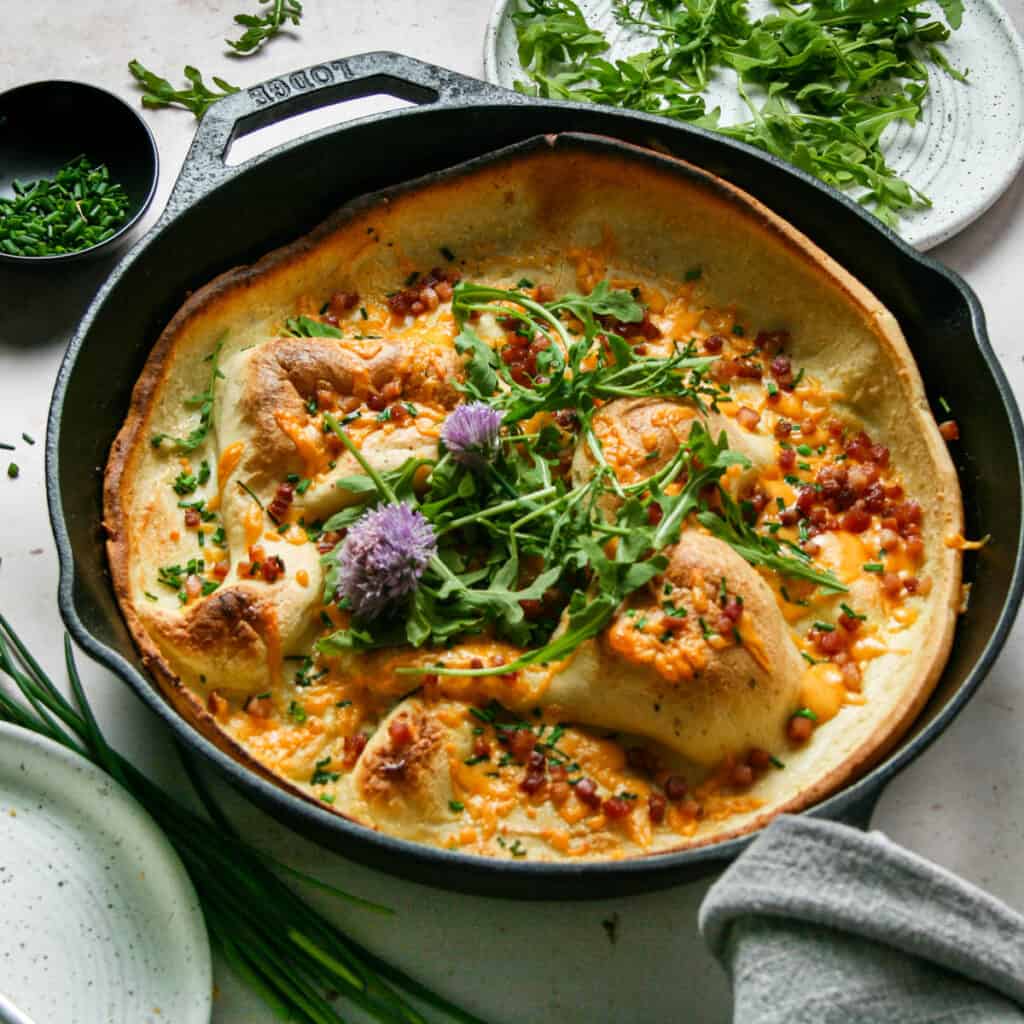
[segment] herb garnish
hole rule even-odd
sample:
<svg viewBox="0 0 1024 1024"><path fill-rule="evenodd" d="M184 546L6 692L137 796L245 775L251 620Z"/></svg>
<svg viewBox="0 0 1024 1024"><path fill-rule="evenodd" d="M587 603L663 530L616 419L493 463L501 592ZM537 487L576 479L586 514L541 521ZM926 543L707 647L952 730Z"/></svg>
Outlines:
<svg viewBox="0 0 1024 1024"><path fill-rule="evenodd" d="M929 66L962 81L966 80L937 49L962 22L962 0L940 0L947 24L934 19L917 0L796 0L753 22L749 17L745 0L613 0L612 8L619 25L650 38L652 47L620 60L608 61L609 39L589 25L575 0L524 0L512 16L518 35L520 63L528 78L515 84L519 91L548 98L582 100L656 113L714 130L772 153L840 189L851 190L891 227L905 210L931 204L888 166L879 142L886 127L900 121L913 125L919 120L928 92ZM718 108L708 113L702 93L719 69L736 72L739 94L750 109L751 119L741 124L720 125ZM755 85L766 97L758 106L748 96L744 85Z"/></svg>
<svg viewBox="0 0 1024 1024"><path fill-rule="evenodd" d="M352 502L323 525L330 532L370 521L382 508L408 506L429 524L433 540L418 557L422 569L385 604L358 601L352 624L321 639L316 648L327 655L398 645L446 647L458 637L487 633L526 650L511 663L473 667L447 663L399 668L405 674L501 675L562 659L607 625L625 599L668 567L664 549L676 542L690 515L749 561L836 592L847 589L830 573L815 568L805 552L757 531L719 483L729 466L749 464L742 455L729 449L725 432L713 439L700 419L694 421L688 440L653 475L625 486L605 459L592 420L601 402L622 396L685 397L704 410L720 393L704 375L714 359L694 356L690 346L661 359L636 354L614 326L642 321L644 310L631 293L599 283L589 295L570 294L546 304L523 293L459 282L452 305L460 332L455 343L467 360L465 412L500 412L486 443L472 445L477 458L467 460L463 434L442 429L455 448L436 460L414 459L384 474L371 467L335 416L324 413L324 427L337 435L363 471L338 481ZM472 312L498 315L528 337L547 337L543 378L519 384L469 323ZM594 473L583 483L552 473L549 461L576 438L523 433L519 423L539 412L573 408L580 437L594 458ZM350 610L355 556L341 545L324 555L325 599ZM526 618L523 606L551 600L558 597L542 614ZM652 524L647 505L656 501L661 517ZM616 498L611 512L600 500L604 494ZM412 486L428 467L425 489ZM389 588L382 576L373 587ZM708 489L718 492L709 505Z"/></svg>
<svg viewBox="0 0 1024 1024"><path fill-rule="evenodd" d="M83 756L126 788L166 835L187 870L200 902L210 936L240 980L250 985L277 1015L285 1013L297 1021L340 1024L350 1008L368 1019L383 1022L423 1020L418 1004L428 1003L447 1018L469 1024L483 1023L363 948L302 898L297 890L283 881L283 875L313 886L362 909L387 914L392 912L295 870L243 841L188 760L182 764L205 813L198 813L163 790L109 746L86 699L69 641L65 637L65 657L72 696L69 700L50 679L0 615L0 671L6 674L24 700L17 700L0 688L0 718L51 739ZM260 893L260 900L250 900L240 913L239 893ZM334 1005L339 995L347 1001L344 1008Z"/></svg>
<svg viewBox="0 0 1024 1024"><path fill-rule="evenodd" d="M111 181L107 165L94 165L82 154L62 166L52 178L28 182L16 180L12 183L14 198L0 197L0 250L14 256L46 256L77 252L98 244L111 237L127 218L130 202L122 186ZM26 443L35 444L28 434L21 434Z"/></svg>
<svg viewBox="0 0 1024 1024"><path fill-rule="evenodd" d="M213 422L214 393L217 380L225 377L218 367L219 356L224 343L225 333L218 341L213 350L204 360L212 363L208 385L204 391L184 400L184 405L189 408L198 408L200 413L199 424L184 438L179 438L163 433L153 434L150 440L153 448L160 448L164 440L173 442L177 451L188 452L193 451L204 443ZM209 474L208 466L205 473Z"/></svg>
<svg viewBox="0 0 1024 1024"><path fill-rule="evenodd" d="M190 85L183 89L177 89L167 80L147 69L137 60L132 60L128 65L130 72L144 91L141 100L143 107L154 109L175 106L189 110L199 119L212 104L230 94L238 92L239 88L216 76L211 78L218 92L208 86L199 70L192 66L185 66L183 73Z"/></svg>
<svg viewBox="0 0 1024 1024"><path fill-rule="evenodd" d="M236 14L233 19L236 24L244 27L245 31L238 40L225 40L237 54L249 54L258 50L281 31L286 22L290 21L294 25L298 26L303 14L302 4L297 0L260 0L261 3L269 4L269 9L262 15Z"/></svg>

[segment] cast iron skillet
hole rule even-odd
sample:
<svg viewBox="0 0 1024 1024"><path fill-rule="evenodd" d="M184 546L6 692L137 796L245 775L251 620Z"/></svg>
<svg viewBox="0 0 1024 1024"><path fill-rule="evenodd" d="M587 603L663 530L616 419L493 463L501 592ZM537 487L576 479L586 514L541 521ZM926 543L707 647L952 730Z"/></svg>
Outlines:
<svg viewBox="0 0 1024 1024"><path fill-rule="evenodd" d="M806 813L865 825L883 786L942 732L978 686L1006 638L1022 595L1022 422L1012 395L991 349L978 300L959 277L908 247L853 203L798 171L743 145L659 118L582 105L535 101L396 54L375 52L319 65L266 82L216 103L203 120L168 205L158 224L121 262L97 295L71 343L53 393L47 440L47 489L61 568L59 602L63 618L80 646L128 682L189 748L202 754L251 800L307 837L365 864L429 884L457 890L521 898L587 898L669 886L719 868L748 845L749 837L694 850L617 863L551 864L493 860L433 849L372 832L286 793L233 761L180 719L145 673L113 597L101 535L101 471L150 347L188 292L229 267L246 263L303 234L348 199L436 171L538 134L571 130L616 137L676 154L746 189L807 234L876 293L900 320L933 402L945 397L960 424L962 443L953 446L966 504L967 535L991 534L993 542L966 562L967 579L976 581L969 611L959 623L951 658L934 695L909 733L883 764ZM324 130L230 169L223 161L231 141L284 118L338 101L381 92L421 104Z"/></svg>

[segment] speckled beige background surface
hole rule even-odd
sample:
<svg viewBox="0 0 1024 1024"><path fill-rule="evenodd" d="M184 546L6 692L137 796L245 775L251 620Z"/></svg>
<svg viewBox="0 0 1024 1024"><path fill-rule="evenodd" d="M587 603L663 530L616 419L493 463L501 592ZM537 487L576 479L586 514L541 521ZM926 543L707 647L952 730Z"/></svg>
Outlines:
<svg viewBox="0 0 1024 1024"><path fill-rule="evenodd" d="M391 920L324 904L361 941L492 1022L725 1022L730 1016L727 984L695 933L695 914L706 887L692 884L659 894L582 904L519 904L452 895L401 882L346 862L290 835L225 791L224 797L243 829L292 863L397 909ZM171 78L187 62L244 86L287 70L360 51L394 49L477 76L482 70L482 40L490 5L480 0L447 0L429 5L402 0L309 0L300 39L279 39L262 55L241 61L224 56L221 43L233 13L256 5L218 0L96 0L1 1L0 89L52 76L87 80L130 98L137 95L124 65L133 57ZM1019 625L985 685L950 730L886 791L873 823L894 839L950 868L1024 911L1024 790L1024 686L1018 666L1024 653L1024 632ZM12 442L25 430L41 441L52 383L69 334L111 264L99 263L77 270L28 278L0 269L0 437ZM43 494L43 448L19 445L20 479L0 479L0 607L59 678L61 626L55 603L57 570ZM932 253L966 276L986 307L992 341L1018 396L1024 398L1024 353L1019 294L1024 255L1024 184L1019 180L976 224ZM86 687L114 744L173 789L185 790L164 730L114 676L81 660ZM194 120L184 111L161 111L146 115L160 147L163 173L149 223L162 207L193 133ZM214 1024L270 1024L273 1018L217 963ZM374 107L376 101L361 101L251 136L233 149L232 161L310 129ZM1019 28L1024 27L1024 0L1008 0L1007 7Z"/></svg>

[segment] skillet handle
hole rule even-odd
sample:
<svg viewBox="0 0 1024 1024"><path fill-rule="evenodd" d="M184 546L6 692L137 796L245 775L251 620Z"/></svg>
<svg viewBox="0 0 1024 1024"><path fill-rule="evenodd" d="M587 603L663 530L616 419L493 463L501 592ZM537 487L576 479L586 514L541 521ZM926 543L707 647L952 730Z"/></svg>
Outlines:
<svg viewBox="0 0 1024 1024"><path fill-rule="evenodd" d="M260 129L314 109L365 96L384 94L419 104L442 103L455 106L496 100L508 103L510 92L473 78L393 52L379 51L328 61L276 77L240 91L214 103L203 116L167 204L163 218L168 218L241 170L244 164L228 168L224 160L233 141Z"/></svg>

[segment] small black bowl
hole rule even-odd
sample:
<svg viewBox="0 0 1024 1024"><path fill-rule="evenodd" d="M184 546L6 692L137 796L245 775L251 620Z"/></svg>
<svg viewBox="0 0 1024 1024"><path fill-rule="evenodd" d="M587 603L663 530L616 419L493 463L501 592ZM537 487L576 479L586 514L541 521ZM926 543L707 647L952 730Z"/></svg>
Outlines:
<svg viewBox="0 0 1024 1024"><path fill-rule="evenodd" d="M77 252L44 256L17 256L0 251L0 262L22 266L64 263L108 253L125 243L151 202L157 185L159 161L155 141L143 120L128 104L110 92L88 84L71 81L51 80L22 85L0 95L0 196L13 196L12 180L30 181L53 177L60 168L79 155L85 155L93 165L107 164L111 181L122 185L129 199L128 217L110 238Z"/></svg>

